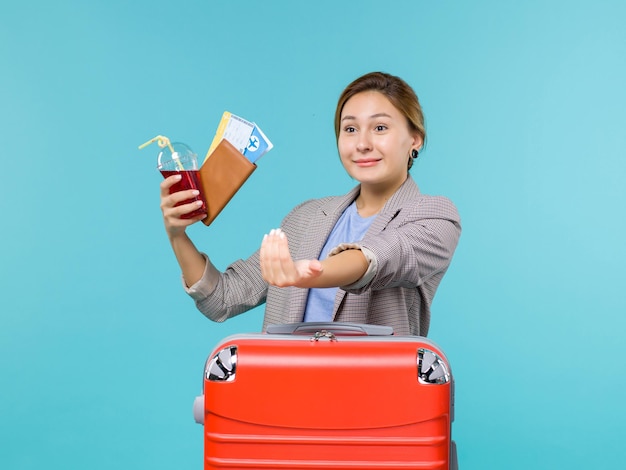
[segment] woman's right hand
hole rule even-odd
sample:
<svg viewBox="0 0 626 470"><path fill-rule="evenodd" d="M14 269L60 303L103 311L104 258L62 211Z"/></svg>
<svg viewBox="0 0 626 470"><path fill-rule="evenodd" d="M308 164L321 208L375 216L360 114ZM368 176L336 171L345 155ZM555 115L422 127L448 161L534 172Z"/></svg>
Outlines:
<svg viewBox="0 0 626 470"><path fill-rule="evenodd" d="M171 239L179 235L184 233L187 227L205 218L207 214L201 214L189 219L185 219L181 218L182 215L190 213L196 210L202 205L202 201L195 201L177 206L178 203L195 198L200 193L196 190L189 189L170 194L170 188L181 180L181 175L172 175L162 181L160 185L161 193L161 202L160 206L163 214L165 228L168 236Z"/></svg>

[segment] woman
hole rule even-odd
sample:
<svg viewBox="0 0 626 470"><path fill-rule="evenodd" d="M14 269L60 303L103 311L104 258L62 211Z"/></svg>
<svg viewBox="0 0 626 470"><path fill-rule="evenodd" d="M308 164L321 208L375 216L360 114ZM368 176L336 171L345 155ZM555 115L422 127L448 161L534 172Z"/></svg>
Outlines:
<svg viewBox="0 0 626 470"><path fill-rule="evenodd" d="M356 79L341 94L335 114L335 129L341 162L346 170L360 184L346 195L306 201L292 210L284 219L281 226L264 237L259 250L247 259L234 262L222 273L215 268L206 255L198 251L185 232L187 226L204 218L180 219L181 215L197 209L196 202L176 207L175 204L195 196L192 190L169 194L169 188L179 180L173 175L161 182L161 205L167 234L182 271L185 288L201 312L214 321L222 321L266 302L264 325L305 321L339 321L393 326L395 334L427 335L430 321L430 306L436 290L449 265L460 235L460 219L454 206L447 198L422 195L408 172L424 143L425 137L424 119L418 99L411 87L400 78L376 71Z"/></svg>

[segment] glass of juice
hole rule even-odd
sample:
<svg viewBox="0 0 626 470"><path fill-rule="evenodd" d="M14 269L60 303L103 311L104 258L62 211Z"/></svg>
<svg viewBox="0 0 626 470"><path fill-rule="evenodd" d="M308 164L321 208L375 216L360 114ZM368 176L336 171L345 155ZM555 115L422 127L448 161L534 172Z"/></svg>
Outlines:
<svg viewBox="0 0 626 470"><path fill-rule="evenodd" d="M177 206L190 203L194 201L201 200L203 204L197 209L180 217L186 219L191 218L206 212L206 204L199 178L198 164L197 155L185 144L179 142L175 142L168 146L162 148L157 158L158 168L164 178L177 174L181 175L181 180L170 187L170 194L184 190L195 189L200 192L198 196L194 198L180 202Z"/></svg>

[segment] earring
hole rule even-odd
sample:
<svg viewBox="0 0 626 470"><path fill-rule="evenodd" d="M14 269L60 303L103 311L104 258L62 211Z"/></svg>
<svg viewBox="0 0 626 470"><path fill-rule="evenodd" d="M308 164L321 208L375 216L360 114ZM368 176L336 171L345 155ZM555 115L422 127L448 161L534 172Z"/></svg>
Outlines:
<svg viewBox="0 0 626 470"><path fill-rule="evenodd" d="M411 158L415 159L418 158L419 154L417 149L412 149L411 154Z"/></svg>

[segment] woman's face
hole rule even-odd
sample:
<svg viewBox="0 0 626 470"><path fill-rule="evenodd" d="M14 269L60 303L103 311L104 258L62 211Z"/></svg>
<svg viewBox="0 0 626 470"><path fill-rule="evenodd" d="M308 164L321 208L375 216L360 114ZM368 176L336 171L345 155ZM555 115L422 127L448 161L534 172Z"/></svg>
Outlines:
<svg viewBox="0 0 626 470"><path fill-rule="evenodd" d="M342 163L349 174L363 185L370 185L382 189L388 188L396 190L407 177L407 166L411 149L420 147L422 142L419 136L411 133L406 117L382 94L376 91L367 91L356 94L347 101L342 109L338 142L338 148Z"/></svg>

